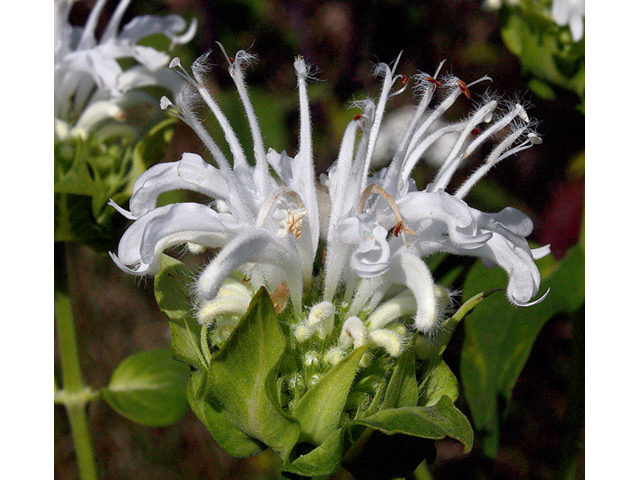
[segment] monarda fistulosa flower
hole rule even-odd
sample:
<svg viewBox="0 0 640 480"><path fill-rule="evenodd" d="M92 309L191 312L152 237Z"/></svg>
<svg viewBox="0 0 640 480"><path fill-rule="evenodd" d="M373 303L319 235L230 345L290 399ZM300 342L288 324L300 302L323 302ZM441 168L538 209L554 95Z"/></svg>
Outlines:
<svg viewBox="0 0 640 480"><path fill-rule="evenodd" d="M541 142L523 105L485 94L466 117L452 123L443 120L459 97L471 98L471 88L488 77L467 84L454 76L422 73L414 77L418 105L399 138L386 167L372 174L372 164L388 99L406 90L410 79L395 72L398 62L377 65L374 73L382 79L380 98L356 103L362 111L347 124L336 161L321 178L315 178L311 117L307 87L312 70L301 56L294 61L300 105L299 149L295 157L266 148L245 82L245 70L255 57L242 50L229 63L229 69L245 111L253 141L250 150L243 146L222 110L207 88L205 75L210 68L207 54L194 62L190 75L175 58L170 65L189 83L173 103L165 97L161 105L187 123L207 146L213 164L194 153L184 153L179 161L154 165L137 179L127 210L112 202L112 206L133 221L112 258L123 271L138 276L164 274L166 249L185 243L190 251L218 250L185 290L204 336L203 354L178 356L195 359L190 403L224 448L240 457L255 452L250 444L228 444L235 428L258 444L269 446L282 455L287 471L302 473L313 464L355 464L365 438L356 429L346 441L344 433L356 425L393 433L387 411L421 415L430 408L438 408L438 418L460 419L452 403L457 397L456 377L444 373L443 388L432 386L450 330L451 294L435 283L424 258L441 252L480 258L486 265L502 267L508 274L507 297L514 305L527 306L542 301L546 294L536 299L541 281L535 261L549 253L548 247L530 249L526 239L534 227L530 218L512 207L497 213L483 213L464 202L469 191L498 162ZM275 443L248 411L261 411L260 402L243 410L237 394L227 393L217 365L230 365L235 351L254 347L257 357L270 348L247 330L262 309L255 293L267 291L283 340L263 378L255 372L247 375L266 383L268 402L278 413L263 414L265 423L282 414L282 431L293 431L290 442ZM220 125L232 156L229 160L195 114L196 105L204 102ZM429 185L420 191L410 175L422 157L436 152L440 169ZM452 175L489 141L494 145L475 171L453 191L449 191ZM171 190L191 190L211 199L205 203L184 202L158 206L158 196ZM312 406L336 413L326 428L318 426ZM329 198L328 209L321 208L317 188L324 188ZM221 406L235 420L213 421ZM420 377L411 387L397 379L406 374ZM435 147L445 137L451 147L443 151ZM461 439L467 437L444 430L445 434ZM426 432L422 438L440 438ZM413 364L424 360L424 369Z"/></svg>

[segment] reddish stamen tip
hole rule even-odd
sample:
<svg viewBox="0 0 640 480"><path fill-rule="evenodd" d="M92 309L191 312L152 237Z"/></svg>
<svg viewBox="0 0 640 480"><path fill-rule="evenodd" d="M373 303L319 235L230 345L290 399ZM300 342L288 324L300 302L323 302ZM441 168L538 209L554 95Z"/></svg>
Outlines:
<svg viewBox="0 0 640 480"><path fill-rule="evenodd" d="M442 83L432 77L426 76L425 79L426 80L435 85L438 87L442 87Z"/></svg>
<svg viewBox="0 0 640 480"><path fill-rule="evenodd" d="M470 91L467 86L466 83L461 80L458 79L458 83L461 90L464 95L469 99L470 99L471 95Z"/></svg>

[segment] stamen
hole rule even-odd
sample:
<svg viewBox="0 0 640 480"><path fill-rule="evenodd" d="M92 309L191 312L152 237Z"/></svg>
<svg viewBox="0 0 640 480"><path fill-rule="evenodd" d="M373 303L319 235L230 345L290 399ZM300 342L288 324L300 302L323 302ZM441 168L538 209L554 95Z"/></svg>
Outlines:
<svg viewBox="0 0 640 480"><path fill-rule="evenodd" d="M429 82L437 86L438 87L442 87L442 83L434 78L429 76L425 76L424 79Z"/></svg>
<svg viewBox="0 0 640 480"><path fill-rule="evenodd" d="M291 216L285 218L287 233L293 233L296 238L300 238L301 234L299 231L302 219L308 213L299 195L295 191L282 188L273 194L263 205L258 215L256 222L256 226L259 228L263 227L267 217L273 206L281 195L290 195L300 208L300 210L286 211L285 215L289 214Z"/></svg>
<svg viewBox="0 0 640 480"><path fill-rule="evenodd" d="M230 66L234 63L234 59L228 55L224 47L221 42L217 41L214 43L218 44L218 45L222 52L225 58L228 62Z"/></svg>
<svg viewBox="0 0 640 480"><path fill-rule="evenodd" d="M471 93L466 83L459 79L457 81L460 89L463 94L469 99L471 98Z"/></svg>
<svg viewBox="0 0 640 480"><path fill-rule="evenodd" d="M285 218L280 222L281 229L277 232L277 236L283 237L290 233L294 235L298 239L300 239L302 235L300 229L302 225L302 220L307 214L307 210L303 208L304 209L289 210L285 211Z"/></svg>
<svg viewBox="0 0 640 480"><path fill-rule="evenodd" d="M360 201L360 210L362 214L364 211L365 203L368 197L374 194L378 194L387 200L394 213L397 222L393 230L393 235L397 237L401 233L415 236L415 232L404 225L400 211L392 196L384 189L376 184L371 184L362 193Z"/></svg>

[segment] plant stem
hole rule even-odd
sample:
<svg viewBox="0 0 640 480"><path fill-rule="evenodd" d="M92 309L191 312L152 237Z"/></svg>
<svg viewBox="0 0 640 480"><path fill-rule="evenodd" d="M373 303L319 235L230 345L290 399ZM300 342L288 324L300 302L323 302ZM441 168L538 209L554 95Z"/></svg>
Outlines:
<svg viewBox="0 0 640 480"><path fill-rule="evenodd" d="M433 478L429 470L426 461L424 459L413 473L411 477L415 480L432 480Z"/></svg>
<svg viewBox="0 0 640 480"><path fill-rule="evenodd" d="M55 316L57 333L60 350L63 390L56 395L65 406L69 418L81 480L98 480L94 457L92 443L87 421L86 408L87 404L93 396L90 389L84 386L80 369L79 358L73 316L69 297L64 293L57 291L55 295Z"/></svg>

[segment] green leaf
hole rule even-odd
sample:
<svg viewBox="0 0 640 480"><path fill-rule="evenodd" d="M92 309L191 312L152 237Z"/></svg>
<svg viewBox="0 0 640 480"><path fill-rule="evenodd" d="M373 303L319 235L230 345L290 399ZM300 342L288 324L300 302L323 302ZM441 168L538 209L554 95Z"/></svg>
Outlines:
<svg viewBox="0 0 640 480"><path fill-rule="evenodd" d="M207 394L208 388L205 375L194 371L189 382L187 394L190 407L199 420L205 425L218 444L222 448L229 454L237 458L245 458L256 454L265 449L265 445L245 433L236 426L230 414L226 411L213 399Z"/></svg>
<svg viewBox="0 0 640 480"><path fill-rule="evenodd" d="M276 385L277 381L277 371L285 351L286 339L281 329L270 297L265 288L261 288L254 297L247 312L220 351L211 358L207 381L208 394L218 402L231 416L235 425L246 434L276 451L285 459L300 435L300 428L297 422L285 415L277 401Z"/></svg>
<svg viewBox="0 0 640 480"><path fill-rule="evenodd" d="M110 383L101 393L103 397L111 407L126 418L145 425L154 426L168 425L177 421L184 415L188 408L186 393L186 388L189 376L189 368L185 365L174 360L168 349L153 350L137 352L126 359L119 365L113 373Z"/></svg>
<svg viewBox="0 0 640 480"><path fill-rule="evenodd" d="M539 261L542 279L541 293L551 289L546 299L539 304L529 307L513 307L503 295L494 295L477 306L467 318L465 325L465 335L461 358L461 379L466 399L469 405L476 430L480 435L485 453L492 458L497 455L500 421L505 411L499 407L508 405L513 387L525 364L537 336L548 319L559 312L575 312L584 302L584 251L579 245L568 252L564 259L558 263L548 256ZM498 269L488 269L478 262L469 273L464 287L465 295L507 283L506 274Z"/></svg>
<svg viewBox="0 0 640 480"><path fill-rule="evenodd" d="M285 463L282 469L283 472L310 477L329 475L336 471L341 463L343 454L344 438L344 429L337 429L332 431L321 445L313 449L308 453L300 456L290 463Z"/></svg>
<svg viewBox="0 0 640 480"><path fill-rule="evenodd" d="M471 450L473 443L473 431L467 418L455 406L450 398L446 396L442 396L436 405L426 407L418 406L381 410L370 416L356 421L353 423L373 428L389 435L401 434L429 439L439 439L450 437L463 443L465 454Z"/></svg>
<svg viewBox="0 0 640 480"><path fill-rule="evenodd" d="M388 383L382 404L381 409L411 406L416 406L418 399L418 388L416 379L415 362L415 352L413 347L416 336L412 341L404 350L398 359L391 377Z"/></svg>
<svg viewBox="0 0 640 480"><path fill-rule="evenodd" d="M154 287L156 300L161 310L169 320L172 342L172 352L175 358L201 370L206 370L207 358L201 348L201 326L193 316L193 306L190 298L189 287L192 281L193 274L182 262L163 254L161 272L155 276Z"/></svg>
<svg viewBox="0 0 640 480"><path fill-rule="evenodd" d="M438 403L441 397L446 396L455 401L459 394L458 381L454 374L441 357L440 360L429 371L421 387L420 404L426 406L432 406Z"/></svg>
<svg viewBox="0 0 640 480"><path fill-rule="evenodd" d="M299 421L301 429L301 441L310 442L316 445L322 444L329 435L337 428L352 384L357 371L360 360L368 347L363 346L356 349L344 358L330 370L302 397L293 410L293 416Z"/></svg>

